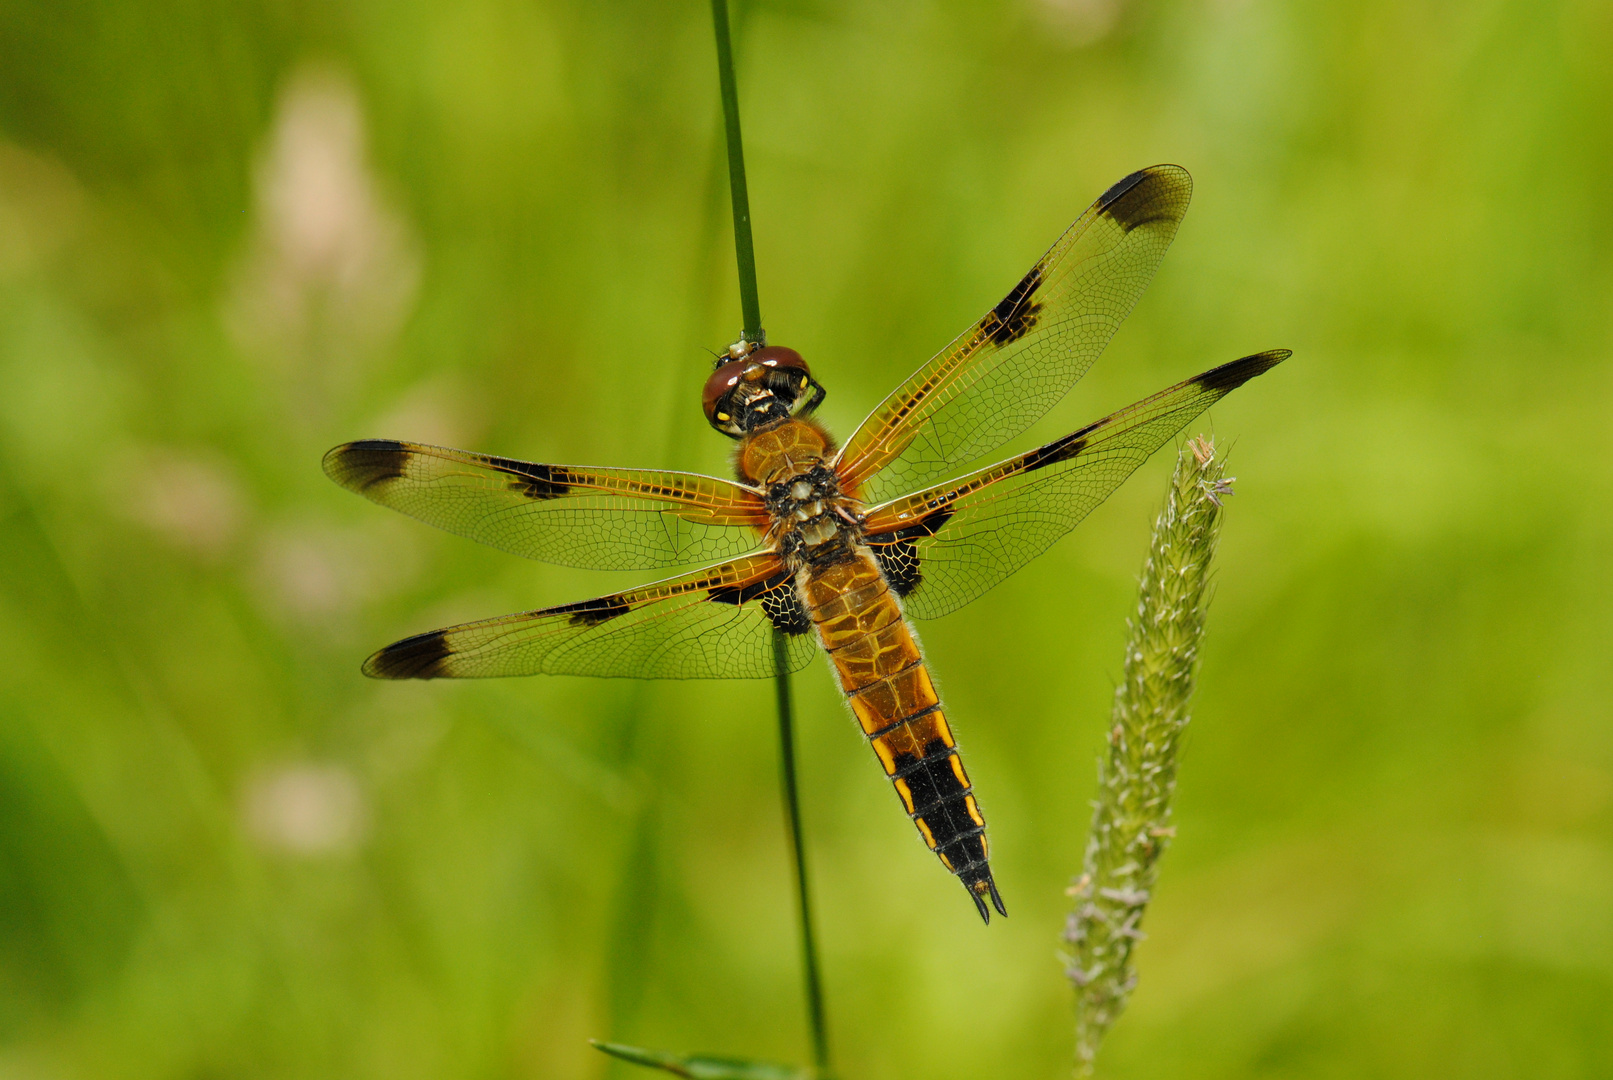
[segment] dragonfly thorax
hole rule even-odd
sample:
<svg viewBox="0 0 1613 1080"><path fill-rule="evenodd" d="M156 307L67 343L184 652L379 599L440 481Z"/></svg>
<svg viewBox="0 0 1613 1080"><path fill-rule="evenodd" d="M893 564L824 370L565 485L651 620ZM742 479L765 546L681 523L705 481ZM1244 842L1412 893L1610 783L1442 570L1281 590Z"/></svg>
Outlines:
<svg viewBox="0 0 1613 1080"><path fill-rule="evenodd" d="M814 422L796 419L787 419L748 433L743 437L736 454L736 471L741 481L770 492L779 482L791 481L826 461L835 448L832 438L822 427Z"/></svg>
<svg viewBox="0 0 1613 1080"><path fill-rule="evenodd" d="M795 566L835 560L837 553L849 554L861 537L861 521L858 504L841 493L838 478L834 471L820 461L803 471L787 475L768 486L765 503L773 522L772 533L787 564Z"/></svg>
<svg viewBox="0 0 1613 1080"><path fill-rule="evenodd" d="M838 478L833 471L820 462L805 471L771 484L767 492L764 502L775 521L784 522L803 523L824 513L826 504L840 495Z"/></svg>

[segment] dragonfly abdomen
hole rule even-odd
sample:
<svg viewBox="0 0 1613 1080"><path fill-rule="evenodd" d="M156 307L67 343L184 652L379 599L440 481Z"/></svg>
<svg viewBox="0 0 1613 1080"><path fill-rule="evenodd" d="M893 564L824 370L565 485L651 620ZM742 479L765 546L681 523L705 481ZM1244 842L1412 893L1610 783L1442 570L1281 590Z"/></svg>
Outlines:
<svg viewBox="0 0 1613 1080"><path fill-rule="evenodd" d="M919 647L872 556L863 554L825 567L807 567L804 602L860 726L926 844L969 891L983 918L989 922L988 895L1000 913L1006 913L990 873L985 824Z"/></svg>

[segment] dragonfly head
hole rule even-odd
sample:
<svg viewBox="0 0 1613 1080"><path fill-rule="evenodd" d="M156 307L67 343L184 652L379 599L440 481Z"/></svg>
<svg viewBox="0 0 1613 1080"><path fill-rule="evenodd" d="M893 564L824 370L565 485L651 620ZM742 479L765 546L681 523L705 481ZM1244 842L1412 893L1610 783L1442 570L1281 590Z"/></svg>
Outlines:
<svg viewBox="0 0 1613 1080"><path fill-rule="evenodd" d="M806 361L793 349L767 345L743 357L721 361L708 379L703 392L703 408L709 424L719 432L734 438L801 412L810 414L821 402L826 392L812 377Z"/></svg>

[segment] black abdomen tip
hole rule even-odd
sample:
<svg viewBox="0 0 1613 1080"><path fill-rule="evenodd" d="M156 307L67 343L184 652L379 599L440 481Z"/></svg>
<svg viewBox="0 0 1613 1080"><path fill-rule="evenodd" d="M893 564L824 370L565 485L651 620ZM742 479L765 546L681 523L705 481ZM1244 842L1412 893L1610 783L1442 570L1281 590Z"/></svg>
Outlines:
<svg viewBox="0 0 1613 1080"><path fill-rule="evenodd" d="M987 866L982 865L978 868L978 874L959 875L976 906L984 923L989 925L990 913L985 899L989 896L997 912L1003 917L1007 915L1005 906Z"/></svg>

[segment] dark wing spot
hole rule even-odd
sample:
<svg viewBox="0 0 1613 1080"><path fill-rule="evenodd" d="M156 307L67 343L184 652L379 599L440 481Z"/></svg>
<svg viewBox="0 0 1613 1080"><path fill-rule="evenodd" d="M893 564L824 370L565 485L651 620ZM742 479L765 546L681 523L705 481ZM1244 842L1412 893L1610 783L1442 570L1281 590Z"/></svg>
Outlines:
<svg viewBox="0 0 1613 1080"><path fill-rule="evenodd" d="M367 659L361 671L367 676L380 679L430 679L444 675L443 661L453 654L445 631L439 630L413 636L388 645Z"/></svg>
<svg viewBox="0 0 1613 1080"><path fill-rule="evenodd" d="M739 605L759 599L764 613L778 630L789 635L799 635L808 632L812 626L809 616L795 592L792 573L786 570L769 578L744 585L719 587L708 591L709 599L713 602Z"/></svg>
<svg viewBox="0 0 1613 1080"><path fill-rule="evenodd" d="M392 440L359 440L336 447L324 457L324 470L336 483L350 490L362 493L375 484L403 476L412 452L406 444Z"/></svg>
<svg viewBox="0 0 1613 1080"><path fill-rule="evenodd" d="M918 539L935 535L954 514L950 501L904 528L866 537L865 542L869 545L891 590L899 597L905 597L918 587L922 579L922 568L916 545Z"/></svg>
<svg viewBox="0 0 1613 1080"><path fill-rule="evenodd" d="M1038 264L1032 268L999 304L983 318L979 330L1001 348L1022 337L1035 326L1042 306L1032 299L1042 280L1042 266Z"/></svg>
<svg viewBox="0 0 1613 1080"><path fill-rule="evenodd" d="M1156 221L1180 219L1182 211L1180 203L1183 196L1181 182L1186 172L1175 167L1152 167L1131 174L1115 184L1100 197L1099 204L1107 216L1127 232Z"/></svg>
<svg viewBox="0 0 1613 1080"><path fill-rule="evenodd" d="M1023 472L1032 472L1056 463L1069 460L1077 456L1087 445L1087 435L1096 424L1086 427L1029 452L1024 456L1022 468Z"/></svg>
<svg viewBox="0 0 1613 1080"><path fill-rule="evenodd" d="M1278 349L1248 356L1216 367L1198 376L1193 382L1204 390L1229 392L1287 359L1292 355L1290 350Z"/></svg>
<svg viewBox="0 0 1613 1080"><path fill-rule="evenodd" d="M869 546L891 591L899 597L905 597L919 585L922 579L921 565L914 542L908 539L901 539L888 543L875 543L870 540Z"/></svg>
<svg viewBox="0 0 1613 1080"><path fill-rule="evenodd" d="M869 544L887 544L900 540L913 540L934 535L948 522L955 512L950 499L930 512L899 529L873 535L867 538Z"/></svg>
<svg viewBox="0 0 1613 1080"><path fill-rule="evenodd" d="M1115 183L1100 196L1098 203L1101 209L1107 209L1129 191L1143 180L1148 174L1149 170L1143 169L1128 175Z"/></svg>
<svg viewBox="0 0 1613 1080"><path fill-rule="evenodd" d="M714 602L740 605L749 602L790 581L791 573L786 570L767 578L741 585L721 586L708 590L708 598Z"/></svg>
<svg viewBox="0 0 1613 1080"><path fill-rule="evenodd" d="M570 624L581 626L594 626L629 612L633 606L619 595L611 595L546 609L542 614L549 615L568 615Z"/></svg>
<svg viewBox="0 0 1613 1080"><path fill-rule="evenodd" d="M782 585L763 594L760 600L763 610L777 630L787 635L796 636L808 633L812 628L812 622L792 583L787 581Z"/></svg>
<svg viewBox="0 0 1613 1080"><path fill-rule="evenodd" d="M530 498L541 500L555 498L566 495L570 490L570 475L564 467L532 463L499 457L489 457L488 465L515 478L511 487Z"/></svg>

